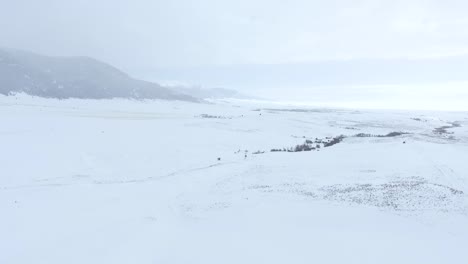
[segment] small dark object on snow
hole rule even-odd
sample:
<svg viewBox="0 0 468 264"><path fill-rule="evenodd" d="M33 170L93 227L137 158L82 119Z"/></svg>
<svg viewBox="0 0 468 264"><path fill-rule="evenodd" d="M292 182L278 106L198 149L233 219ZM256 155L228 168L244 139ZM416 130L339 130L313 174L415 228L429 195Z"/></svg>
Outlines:
<svg viewBox="0 0 468 264"><path fill-rule="evenodd" d="M220 161L221 159L219 156L217 160Z"/></svg>
<svg viewBox="0 0 468 264"><path fill-rule="evenodd" d="M406 141L403 141L403 144L406 144Z"/></svg>

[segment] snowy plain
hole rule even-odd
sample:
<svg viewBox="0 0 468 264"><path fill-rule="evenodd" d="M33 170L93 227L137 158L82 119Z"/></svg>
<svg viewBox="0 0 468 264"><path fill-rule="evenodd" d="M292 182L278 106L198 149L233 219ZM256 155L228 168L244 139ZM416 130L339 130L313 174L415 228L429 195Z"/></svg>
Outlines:
<svg viewBox="0 0 468 264"><path fill-rule="evenodd" d="M468 256L468 112L335 109L291 106L235 100L220 100L203 103L115 100L56 100L21 96L0 97L0 263L328 263L464 263ZM308 140L315 150L302 152L270 151L274 149L290 149ZM322 145L341 135L346 136L340 143L327 147ZM387 136L392 132L405 132L394 136Z"/></svg>

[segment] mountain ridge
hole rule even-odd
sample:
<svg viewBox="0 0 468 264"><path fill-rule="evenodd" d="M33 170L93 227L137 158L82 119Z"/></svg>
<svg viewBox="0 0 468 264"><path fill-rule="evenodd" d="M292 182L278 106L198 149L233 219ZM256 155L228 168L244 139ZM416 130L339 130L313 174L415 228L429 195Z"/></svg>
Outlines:
<svg viewBox="0 0 468 264"><path fill-rule="evenodd" d="M9 95L22 92L39 97L65 99L69 98L94 99L126 98L131 99L157 99L191 101L195 102L200 100L191 96L179 93L155 83L135 79L113 66L90 57L79 56L75 57L55 57L36 54L28 51L0 48L0 94Z"/></svg>

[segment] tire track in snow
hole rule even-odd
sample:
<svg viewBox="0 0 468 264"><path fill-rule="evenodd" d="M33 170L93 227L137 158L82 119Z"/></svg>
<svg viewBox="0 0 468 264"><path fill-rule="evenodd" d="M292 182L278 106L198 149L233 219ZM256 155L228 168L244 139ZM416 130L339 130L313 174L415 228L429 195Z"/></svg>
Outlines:
<svg viewBox="0 0 468 264"><path fill-rule="evenodd" d="M92 182L88 183L59 183L37 184L30 184L10 186L1 186L0 191L16 190L21 189L33 188L62 187L68 186L87 185L106 185L123 184L142 183L170 178L176 176L183 174L199 171L205 170L217 167L239 163L237 162L227 162L223 163L217 163L206 166L193 168L184 170L175 171L166 175L160 176L155 176L149 177L142 179L124 180L106 181L100 181L96 180Z"/></svg>

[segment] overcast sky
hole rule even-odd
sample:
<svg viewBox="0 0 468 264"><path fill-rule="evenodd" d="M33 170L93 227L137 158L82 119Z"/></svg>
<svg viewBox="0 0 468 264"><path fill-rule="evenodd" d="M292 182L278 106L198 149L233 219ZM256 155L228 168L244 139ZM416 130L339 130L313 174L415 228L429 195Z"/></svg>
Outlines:
<svg viewBox="0 0 468 264"><path fill-rule="evenodd" d="M214 0L47 0L0 0L1 45L32 50L44 53L63 55L90 55L131 69L141 67L265 63L283 63L356 58L382 58L405 57L414 58L468 54L468 2L461 0L321 0L234 0L230 1Z"/></svg>
<svg viewBox="0 0 468 264"><path fill-rule="evenodd" d="M0 46L28 50L51 55L86 55L108 62L136 76L154 80L179 77L184 81L192 81L182 69L202 68L207 70L243 65L296 64L315 64L342 61L346 63L371 59L375 61L399 61L429 59L433 61L462 58L466 61L468 50L468 1L459 0L301 0L137 0L0 0ZM234 76L226 76L226 86L232 85ZM212 85L209 79L202 79L200 84ZM166 76L157 76L161 72Z"/></svg>

